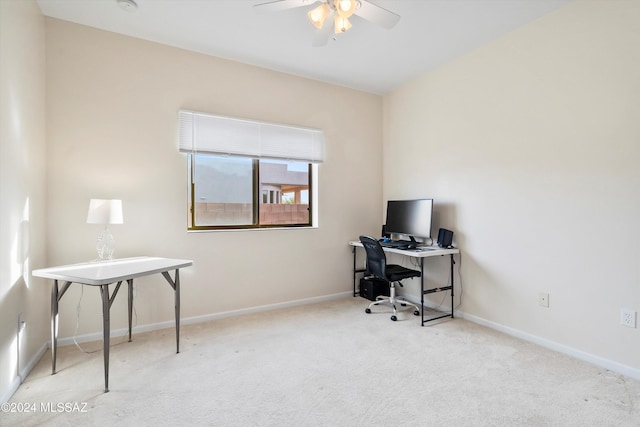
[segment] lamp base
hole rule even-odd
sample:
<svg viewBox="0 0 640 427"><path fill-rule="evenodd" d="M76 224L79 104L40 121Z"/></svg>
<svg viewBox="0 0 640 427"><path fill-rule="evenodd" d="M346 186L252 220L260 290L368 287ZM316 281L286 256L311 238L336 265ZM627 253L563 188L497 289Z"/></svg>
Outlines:
<svg viewBox="0 0 640 427"><path fill-rule="evenodd" d="M98 237L96 245L96 248L98 256L98 260L112 260L115 247L114 237L106 226L102 233Z"/></svg>

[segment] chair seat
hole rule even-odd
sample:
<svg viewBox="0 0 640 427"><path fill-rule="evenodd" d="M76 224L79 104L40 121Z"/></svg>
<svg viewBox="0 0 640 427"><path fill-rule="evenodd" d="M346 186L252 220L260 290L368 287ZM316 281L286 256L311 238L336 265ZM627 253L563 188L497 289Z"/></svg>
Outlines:
<svg viewBox="0 0 640 427"><path fill-rule="evenodd" d="M395 282L410 278L416 277L420 277L421 275L420 271L415 270L411 269L398 265L392 264L386 265L386 271L387 279L391 282Z"/></svg>

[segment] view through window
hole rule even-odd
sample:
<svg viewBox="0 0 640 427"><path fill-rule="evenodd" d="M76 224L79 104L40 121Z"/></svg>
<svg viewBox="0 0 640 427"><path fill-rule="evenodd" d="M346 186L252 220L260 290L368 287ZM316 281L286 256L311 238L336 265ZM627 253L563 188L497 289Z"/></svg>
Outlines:
<svg viewBox="0 0 640 427"><path fill-rule="evenodd" d="M311 207L312 169L311 164L302 162L290 162L282 160L270 160L203 154L188 154L190 183L189 190L189 229L222 229L311 226Z"/></svg>

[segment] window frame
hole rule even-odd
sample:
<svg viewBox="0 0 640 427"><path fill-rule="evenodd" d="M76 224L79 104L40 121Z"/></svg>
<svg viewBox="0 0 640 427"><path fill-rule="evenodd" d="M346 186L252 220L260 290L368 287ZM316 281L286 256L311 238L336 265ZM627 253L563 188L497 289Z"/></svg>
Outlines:
<svg viewBox="0 0 640 427"><path fill-rule="evenodd" d="M187 231L221 231L244 230L258 230L292 228L311 228L315 227L314 220L317 216L315 209L315 192L316 176L318 171L314 164L305 162L307 164L309 201L308 204L308 222L296 224L260 224L260 208L262 204L262 191L260 187L260 163L262 160L267 161L270 159L252 158L252 224L212 225L196 225L196 209L195 211L196 184L194 179L195 175L195 158L197 155L210 156L215 156L214 154L193 152L187 154L187 159L189 171L189 183L188 188L189 194L187 206Z"/></svg>

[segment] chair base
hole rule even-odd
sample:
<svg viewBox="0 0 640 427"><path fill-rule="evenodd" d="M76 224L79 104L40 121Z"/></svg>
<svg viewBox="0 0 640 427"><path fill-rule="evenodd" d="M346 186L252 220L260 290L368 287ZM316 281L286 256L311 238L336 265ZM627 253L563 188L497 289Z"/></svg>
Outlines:
<svg viewBox="0 0 640 427"><path fill-rule="evenodd" d="M370 304L365 310L366 313L371 313L371 307L382 304L388 304L392 307L393 311L393 315L391 317L392 322L397 320L397 309L396 304L400 304L402 306L409 306L414 308L414 315L418 316L420 313L418 306L406 300L404 297L395 295L395 287L393 283L390 286L390 297L377 297L378 299Z"/></svg>

